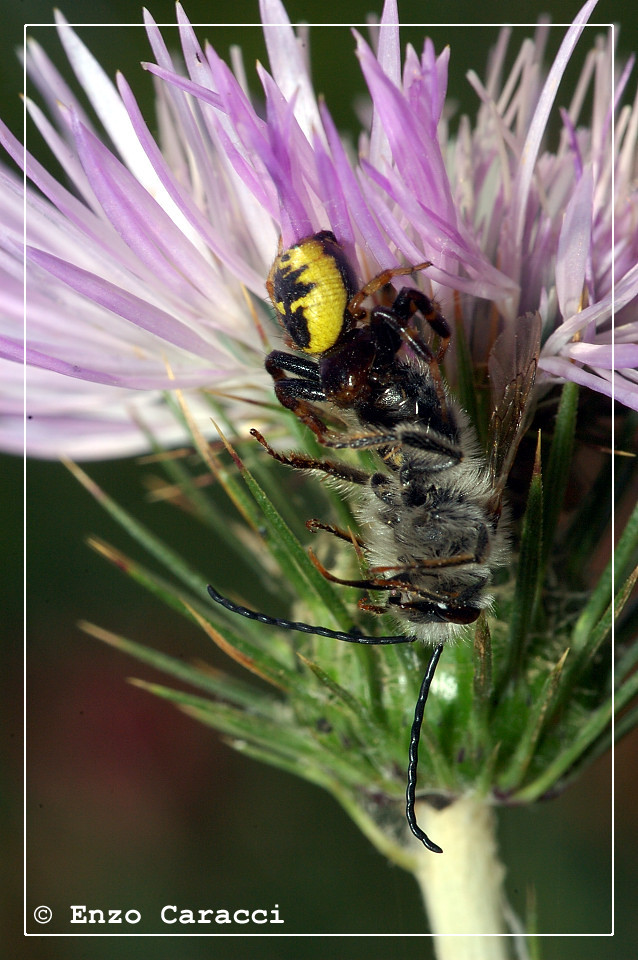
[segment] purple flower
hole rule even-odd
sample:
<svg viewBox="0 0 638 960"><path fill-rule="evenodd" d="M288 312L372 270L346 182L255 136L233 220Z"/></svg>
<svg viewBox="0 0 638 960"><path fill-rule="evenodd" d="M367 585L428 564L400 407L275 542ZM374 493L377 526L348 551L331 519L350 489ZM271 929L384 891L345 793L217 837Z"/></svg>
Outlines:
<svg viewBox="0 0 638 960"><path fill-rule="evenodd" d="M146 65L156 78L159 142L152 137L126 80L118 75L116 88L61 16L57 18L60 40L103 129L96 131L73 94L37 44L29 43L26 69L47 103L49 117L30 100L28 111L67 176L65 187L25 152L28 189L26 198L27 450L32 455L98 458L146 450L150 434L167 447L185 437L165 394L179 386L203 429L209 429L210 389L237 396L229 414L236 422L256 417L244 400L263 402L271 395L262 364L266 347L261 331L278 338L266 307L264 282L281 234L283 245L327 227L337 235L364 281L387 265L433 261L425 281L444 306L459 298L475 361L483 363L496 328L527 311L540 311L545 332L540 367L545 380L574 380L638 410L638 279L637 106L621 106L633 61L614 79L612 38L595 37L571 103L561 112L562 126L555 151L545 144L546 126L566 95L558 83L596 2L589 0L564 37L558 56L543 80L542 59L547 26L523 44L509 77L503 71L509 32L500 34L484 83L469 75L481 102L475 122L463 116L453 137L444 112L450 49L436 55L431 41L401 57L396 2L387 0L374 49L355 31L356 50L373 105L356 163L339 136L326 105L316 100L304 52L278 0L261 0L261 11L271 70L258 66L265 107L259 112L246 92L241 62L232 71L211 47L201 48L182 10L177 8L183 63L175 63L150 15L145 23L155 63ZM4 169L0 199L5 230L1 243L1 448L18 453L22 444L21 412L23 204L21 178ZM0 139L18 166L23 162L22 145L2 126ZM584 102L592 102L591 116L583 116Z"/></svg>

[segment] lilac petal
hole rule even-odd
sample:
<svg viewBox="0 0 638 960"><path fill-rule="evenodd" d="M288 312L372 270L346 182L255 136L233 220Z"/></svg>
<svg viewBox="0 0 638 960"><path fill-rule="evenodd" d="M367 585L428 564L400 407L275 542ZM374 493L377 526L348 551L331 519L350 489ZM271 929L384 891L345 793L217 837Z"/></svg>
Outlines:
<svg viewBox="0 0 638 960"><path fill-rule="evenodd" d="M38 43L32 39L28 37L25 50L25 65L27 73L46 102L48 110L51 116L56 117L61 104L74 110L88 128L92 130L92 124L82 105L69 86Z"/></svg>
<svg viewBox="0 0 638 960"><path fill-rule="evenodd" d="M68 58L84 91L89 99L104 128L127 166L139 181L154 193L158 186L156 178L148 161L135 136L128 117L115 87L101 66L71 28L61 13L56 10L56 21L58 25L58 32Z"/></svg>
<svg viewBox="0 0 638 960"><path fill-rule="evenodd" d="M638 321L634 321L623 325L616 326L614 329L598 335L597 340L600 343L609 342L613 339L616 344L625 343L634 343L638 342Z"/></svg>
<svg viewBox="0 0 638 960"><path fill-rule="evenodd" d="M219 98L219 109L204 112L204 118L214 117L219 125L221 125L230 140L238 147L242 144L243 139L241 131L245 128L253 129L256 136L265 140L268 136L268 127L262 118L257 115L248 97L227 65L214 49L207 47L206 54L207 79L203 86L207 89L207 82ZM203 68L199 73L204 74Z"/></svg>
<svg viewBox="0 0 638 960"><path fill-rule="evenodd" d="M28 258L77 291L88 298L161 339L195 355L213 359L218 353L218 348L205 340L176 318L125 290L88 271L76 267L72 264L33 248L28 248Z"/></svg>
<svg viewBox="0 0 638 960"><path fill-rule="evenodd" d="M201 211L195 203L192 196L176 179L144 121L140 110L129 86L123 77L118 75L118 87L136 133L160 180L173 201L183 214L196 233L205 240L207 245L217 258L228 267L232 275L242 282L249 290L261 294L263 286L263 275L251 267L244 257L238 255L228 243L227 232L220 232Z"/></svg>
<svg viewBox="0 0 638 960"><path fill-rule="evenodd" d="M503 27L499 32L495 46L490 52L487 65L485 89L487 94L487 99L491 101L495 99L503 82L503 74L505 61L512 31L510 27ZM513 85L514 79L515 67L510 72L509 83ZM508 98L507 83L503 89L504 96Z"/></svg>
<svg viewBox="0 0 638 960"><path fill-rule="evenodd" d="M503 270L514 278L519 276L520 255L528 201L533 176L542 139L561 79L574 48L598 0L587 0L566 33L543 87L533 118L528 130L516 176L511 216L511 230L507 242L502 245Z"/></svg>
<svg viewBox="0 0 638 960"><path fill-rule="evenodd" d="M211 77L206 58L193 29L179 1L176 5L176 18L178 25L181 46L185 64L191 78L210 85Z"/></svg>
<svg viewBox="0 0 638 960"><path fill-rule="evenodd" d="M36 104L26 97L25 106L30 116L54 156L66 174L67 178L73 183L76 189L84 198L88 206L92 205L95 200L84 172L77 156L77 152L59 134Z"/></svg>
<svg viewBox="0 0 638 960"><path fill-rule="evenodd" d="M471 239L463 237L453 224L445 221L442 215L417 201L399 178L391 175L383 177L362 160L362 169L393 198L400 212L410 211L410 229L421 236L421 255L416 247L408 251L402 243L401 248L408 258L416 262L425 256L434 260L442 276L455 278L451 286L488 299L498 300L516 293L518 288L510 279L493 267ZM398 224L391 228L389 211L384 216L380 208L377 214L395 243L399 242ZM458 275L460 265L472 275L469 280ZM374 207L374 197L369 193L369 203Z"/></svg>
<svg viewBox="0 0 638 960"><path fill-rule="evenodd" d="M398 8L396 0L385 0L381 17L378 34L377 57L380 67L388 78L398 87L401 81L401 57Z"/></svg>
<svg viewBox="0 0 638 960"><path fill-rule="evenodd" d="M554 354L558 354L564 346L570 342L574 337L591 324L597 325L611 317L612 299L617 313L638 297L638 263L617 282L613 299L611 292L596 303L590 305L566 320L552 333L543 346L542 355L547 358Z"/></svg>
<svg viewBox="0 0 638 960"><path fill-rule="evenodd" d="M287 103L266 71L258 66L258 71L266 96L267 114L270 133L267 151L262 155L262 159L275 186L279 200L282 240L285 246L313 232L313 208L307 189L317 190L314 159L310 146L296 121L294 103Z"/></svg>
<svg viewBox="0 0 638 960"><path fill-rule="evenodd" d="M204 56L187 18L178 5L178 18L184 58L192 81L219 94L222 110L201 109L203 123L193 130L191 138L195 142L194 156L200 161L195 166L201 174L207 193L208 206L230 219L220 227L224 236L234 233L238 219L243 222L243 229L250 232L255 249L260 252L262 261L270 261L276 242L276 232L268 230L264 210L271 210L274 218L278 212L277 197L272 183L263 168L263 145L270 135L267 127L256 114L245 89L226 64L207 43ZM242 135L244 131L251 131L259 146L253 150L249 139ZM207 131L210 141L205 140ZM242 269L235 275L241 276Z"/></svg>
<svg viewBox="0 0 638 960"><path fill-rule="evenodd" d="M53 249L64 249L65 254L76 259L78 263L91 263L98 256L102 268L118 278L125 274L121 264L131 264L131 252L113 230L52 177L25 151L28 175L59 210L53 210L37 195L27 189L27 237L35 244ZM0 122L0 141L17 160L22 161L23 151L7 129ZM145 282L152 283L154 279L149 275L144 277L144 268L140 265ZM72 223L78 228L77 232L70 227Z"/></svg>
<svg viewBox="0 0 638 960"><path fill-rule="evenodd" d="M636 62L636 55L632 53L628 58L623 68L620 76L614 86L614 109L618 109L621 104L625 89Z"/></svg>
<svg viewBox="0 0 638 960"><path fill-rule="evenodd" d="M220 96L204 86L187 79L172 71L156 64L149 62L144 62L142 65L144 69L173 85L192 95L198 99L218 109L223 110L224 106Z"/></svg>
<svg viewBox="0 0 638 960"><path fill-rule="evenodd" d="M381 70L395 86L399 87L401 80L401 60L400 53L398 12L396 0L385 0L378 35L377 57ZM375 108L373 113L370 137L369 158L374 165L381 168L391 161L391 149L380 117Z"/></svg>
<svg viewBox="0 0 638 960"><path fill-rule="evenodd" d="M154 366L154 371L144 374L140 372L140 364L136 365L132 373L127 373L121 358L114 363L118 373L110 373L105 369L92 368L80 363L65 360L28 345L25 355L23 341L0 335L0 358L20 364L25 363L31 368L45 370L71 378L107 386L137 390L169 390L177 388L188 388L208 386L214 381L226 375L224 369L199 367L191 370L181 371L175 375L155 372L160 368L159 360Z"/></svg>
<svg viewBox="0 0 638 960"><path fill-rule="evenodd" d="M145 7L143 10L143 17L144 25L149 43L152 51L159 65L168 70L175 70L175 66L159 29L149 10Z"/></svg>
<svg viewBox="0 0 638 960"><path fill-rule="evenodd" d="M342 245L353 246L353 239L348 207L342 184L332 159L325 149L321 138L317 136L314 145L315 161L319 187L319 195L322 207L327 216L329 224Z"/></svg>
<svg viewBox="0 0 638 960"><path fill-rule="evenodd" d="M63 187L24 149L4 124L0 120L0 143L19 166L23 167L23 160L26 160L26 172L28 177L57 208L62 216L70 221L88 236L105 245L104 228L94 213ZM115 247L120 243L120 250L125 250L124 245L110 234L111 245Z"/></svg>
<svg viewBox="0 0 638 960"><path fill-rule="evenodd" d="M80 158L93 189L109 219L126 244L176 296L185 300L198 300L192 287L198 288L201 295L200 309L204 312L208 301L214 298L217 292L216 285L211 282L211 269L172 218L165 213L157 203L122 164L90 133L76 123L74 129ZM185 223L180 211L179 221ZM186 229L192 234L191 228L186 224Z"/></svg>
<svg viewBox="0 0 638 960"><path fill-rule="evenodd" d="M631 111L627 111L625 115L628 120L623 136L619 128L620 124L616 127L616 143L618 154L616 177L616 187L626 188L633 183L636 159L636 145L638 138L638 90L637 88Z"/></svg>
<svg viewBox="0 0 638 960"><path fill-rule="evenodd" d="M438 141L438 126L443 113L447 91L447 83L450 52L449 46L444 49L437 58L432 40L426 37L421 62L421 69L415 83L408 83L404 74L404 82L408 99L414 108L423 110L424 104L428 106L430 128L428 132Z"/></svg>
<svg viewBox="0 0 638 960"><path fill-rule="evenodd" d="M270 215L276 218L279 213L275 194L269 181L265 183L257 175L253 166L246 157L240 153L220 127L219 132L222 144L236 172ZM170 71L151 63L144 63L144 68L174 86L217 108L224 110L224 105L220 97L205 88ZM248 128L241 127L245 142L249 141L251 150L258 149L257 158L268 150L267 127L255 115Z"/></svg>
<svg viewBox="0 0 638 960"><path fill-rule="evenodd" d="M347 209L340 211L339 219L330 221L338 238L345 244L349 254L353 255L353 249L348 250L349 245L354 246L355 237L353 225L365 240L365 246L371 253L378 264L387 262L389 254L388 244L363 197L361 188L329 111L325 103L320 103L320 109L323 127L345 198Z"/></svg>
<svg viewBox="0 0 638 960"><path fill-rule="evenodd" d="M260 10L265 40L274 81L286 100L294 102L296 119L308 139L312 133L320 128L319 116L316 99L308 71L308 66L299 43L282 4L277 0L260 0Z"/></svg>
<svg viewBox="0 0 638 960"><path fill-rule="evenodd" d="M267 125L255 112L248 98L227 66L214 50L207 48L207 58L213 80L213 84L221 99L222 110L202 111L211 131L211 140L219 139L219 158L226 164L232 177L237 179L238 184L245 184L246 189L236 189L248 223L255 226L254 241L258 247L272 249L273 242L268 242L268 231L263 229L269 218L264 216L264 210L276 219L278 212L278 199L274 187L265 167L263 156L269 152L272 135ZM219 176L213 167L215 182ZM223 207L223 197L218 205Z"/></svg>
<svg viewBox="0 0 638 960"><path fill-rule="evenodd" d="M0 398L0 449L19 455L23 452L26 432L26 449L31 456L58 459L62 456L85 460L134 455L148 450L148 437L143 427L167 447L190 441L185 432L165 403L165 395L159 390L128 390L73 380L52 371L31 367L26 369L26 424L23 415L22 393L24 369L16 364L0 360L0 382L11 391L11 396L20 397L19 407L11 405L4 394ZM197 394L188 394L187 401L203 431L209 434L211 430L209 407Z"/></svg>
<svg viewBox="0 0 638 960"><path fill-rule="evenodd" d="M112 401L107 401L112 410L110 419L101 420L98 409L92 409L65 417L50 414L29 421L23 435L20 424L3 423L0 427L0 447L7 452L19 455L23 452L23 436L26 436L26 448L29 456L44 459L58 460L65 458L77 461L91 461L134 456L146 453L149 447L148 437L131 417L136 407L132 404L121 409L120 420L116 419L118 412ZM165 415L157 418L150 432L159 438L167 450L189 440L181 429ZM161 400L159 396L156 403L159 411Z"/></svg>
<svg viewBox="0 0 638 960"><path fill-rule="evenodd" d="M164 211L162 222L174 224L184 234L194 236L193 232L183 215L161 183L145 153L145 173L144 180L140 180L129 168L123 164L88 130L82 125L78 118L71 115L71 122L76 145L85 171L102 206L108 214L109 204L110 191L121 181L124 188L130 191L132 199L141 206L147 219L151 218L151 211L155 212L156 219L160 218L159 209ZM135 132L127 113L127 123L135 137ZM179 235L174 231L172 241Z"/></svg>
<svg viewBox="0 0 638 960"><path fill-rule="evenodd" d="M539 361L539 369L546 373L564 380L573 382L592 389L609 397L613 397L620 402L634 410L638 410L638 384L633 384L625 378L617 376L611 381L583 369L567 359L560 357L542 357Z"/></svg>
<svg viewBox="0 0 638 960"><path fill-rule="evenodd" d="M625 369L638 368L638 344L634 343L629 344L601 345L581 342L577 342L567 347L565 353L570 357L578 361L592 366L610 370L614 369L619 370Z"/></svg>
<svg viewBox="0 0 638 960"><path fill-rule="evenodd" d="M401 93L382 72L368 45L357 35L357 51L366 81L390 145L394 163L406 186L425 205L440 211L446 219L454 220L455 210L445 167L436 136L431 135L433 119L427 107L427 98L424 90L419 103L422 110L415 112L414 105L407 102ZM412 146L410 150L405 149L406 137Z"/></svg>
<svg viewBox="0 0 638 960"><path fill-rule="evenodd" d="M588 167L577 185L567 206L559 238L556 262L556 288L560 310L563 317L568 317L577 312L581 305L585 286L586 269L590 260L592 235L592 206L593 180L591 167Z"/></svg>
<svg viewBox="0 0 638 960"><path fill-rule="evenodd" d="M218 178L210 154L209 144L204 141L205 136L188 99L171 82L158 85L158 113L164 113L166 120L164 124L164 141L171 134L173 152L177 151L182 154L180 165L187 169L192 165L201 181L204 194L211 199L215 197ZM160 69L167 71L172 76L176 76L176 69L159 31L148 11L144 9L144 18L148 39ZM171 120L174 114L177 121Z"/></svg>
<svg viewBox="0 0 638 960"><path fill-rule="evenodd" d="M578 182L582 178L583 172L583 161L576 130L575 130L568 112L562 107L560 112L569 145L569 148L574 161L575 172Z"/></svg>

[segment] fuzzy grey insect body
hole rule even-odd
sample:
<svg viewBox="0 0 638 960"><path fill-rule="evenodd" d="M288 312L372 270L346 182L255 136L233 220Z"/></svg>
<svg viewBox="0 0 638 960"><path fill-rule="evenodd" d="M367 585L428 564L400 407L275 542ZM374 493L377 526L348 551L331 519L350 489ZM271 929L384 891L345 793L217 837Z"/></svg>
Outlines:
<svg viewBox="0 0 638 960"><path fill-rule="evenodd" d="M417 638L433 643L452 638L492 603L488 589L494 568L505 560L508 551L502 529L500 503L494 510L492 476L464 411L435 382L427 366L412 360L394 362L393 403L385 403L382 418L383 426L392 428L384 437L378 424L378 433L351 439L348 446L378 446L385 468L371 475L367 484L359 487L357 513L372 574L370 586L391 590L386 607L400 621L408 621ZM363 429L371 424L359 421Z"/></svg>

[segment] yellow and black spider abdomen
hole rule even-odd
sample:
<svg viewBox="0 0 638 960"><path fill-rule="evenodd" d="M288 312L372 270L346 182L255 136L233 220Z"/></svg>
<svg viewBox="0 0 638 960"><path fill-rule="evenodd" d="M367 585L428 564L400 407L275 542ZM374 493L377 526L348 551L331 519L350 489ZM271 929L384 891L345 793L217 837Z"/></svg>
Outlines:
<svg viewBox="0 0 638 960"><path fill-rule="evenodd" d="M347 306L356 291L354 274L342 248L331 231L322 231L300 241L278 255L269 274L267 289L281 323L289 335L292 346L319 357L334 347L349 321Z"/></svg>

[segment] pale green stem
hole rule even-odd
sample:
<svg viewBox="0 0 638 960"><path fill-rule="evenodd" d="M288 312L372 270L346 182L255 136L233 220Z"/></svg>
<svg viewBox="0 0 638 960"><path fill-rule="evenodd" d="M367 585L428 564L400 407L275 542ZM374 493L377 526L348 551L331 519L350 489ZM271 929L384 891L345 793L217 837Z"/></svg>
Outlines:
<svg viewBox="0 0 638 960"><path fill-rule="evenodd" d="M423 849L414 872L422 890L431 930L435 937L434 946L437 960L509 960L512 955L512 944L507 932L504 916L506 905L503 887L505 870L498 857L493 809L482 799L470 796L459 799L443 810L437 811L425 802L418 803L418 820L425 832L443 848L443 854L434 854Z"/></svg>

